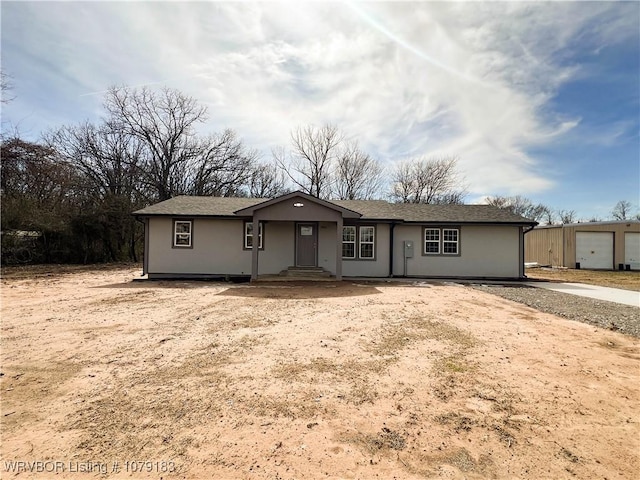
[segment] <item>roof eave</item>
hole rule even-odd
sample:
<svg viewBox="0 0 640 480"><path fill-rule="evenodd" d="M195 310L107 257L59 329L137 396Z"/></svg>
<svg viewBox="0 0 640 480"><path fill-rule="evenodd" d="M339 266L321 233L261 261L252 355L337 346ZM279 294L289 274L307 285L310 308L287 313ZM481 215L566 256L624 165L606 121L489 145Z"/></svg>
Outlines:
<svg viewBox="0 0 640 480"><path fill-rule="evenodd" d="M479 221L461 220L406 220L402 223L411 224L455 224L478 225L502 225L525 226L533 226L538 225L538 222L530 222L510 221L488 220Z"/></svg>
<svg viewBox="0 0 640 480"><path fill-rule="evenodd" d="M330 209L341 212L345 218L358 218L363 217L361 213L348 209L326 200L315 197L300 191L296 191L270 199L242 209L237 210L233 213L240 216L253 216L255 211L279 203L283 202L296 197L301 197L307 200L318 204Z"/></svg>
<svg viewBox="0 0 640 480"><path fill-rule="evenodd" d="M161 213L145 213L133 212L131 215L135 217L142 217L140 218L149 217L188 217L192 218L196 217L203 218L215 218L238 219L246 218L233 214L229 215L219 214L212 214L190 213L167 213L169 212Z"/></svg>

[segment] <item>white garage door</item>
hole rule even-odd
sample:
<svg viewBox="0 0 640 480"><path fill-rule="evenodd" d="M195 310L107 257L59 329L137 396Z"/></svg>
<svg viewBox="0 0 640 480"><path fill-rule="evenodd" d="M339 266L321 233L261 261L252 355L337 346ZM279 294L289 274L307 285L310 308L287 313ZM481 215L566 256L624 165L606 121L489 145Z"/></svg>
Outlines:
<svg viewBox="0 0 640 480"><path fill-rule="evenodd" d="M632 270L640 270L640 233L625 232L625 265L630 265Z"/></svg>
<svg viewBox="0 0 640 480"><path fill-rule="evenodd" d="M576 232L576 263L580 263L580 268L587 269L613 269L613 232Z"/></svg>

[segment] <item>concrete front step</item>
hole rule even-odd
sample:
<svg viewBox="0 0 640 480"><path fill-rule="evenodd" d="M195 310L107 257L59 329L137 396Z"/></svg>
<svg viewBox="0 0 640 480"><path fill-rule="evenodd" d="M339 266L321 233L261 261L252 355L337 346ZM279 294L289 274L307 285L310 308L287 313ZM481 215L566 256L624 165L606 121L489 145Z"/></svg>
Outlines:
<svg viewBox="0 0 640 480"><path fill-rule="evenodd" d="M335 277L313 276L293 276L271 275L260 275L257 280L259 282L284 282L282 283L290 282L294 283L299 282L336 282Z"/></svg>
<svg viewBox="0 0 640 480"><path fill-rule="evenodd" d="M280 276L287 277L294 277L323 278L327 278L332 276L330 272L321 267L289 267L289 268L280 272Z"/></svg>

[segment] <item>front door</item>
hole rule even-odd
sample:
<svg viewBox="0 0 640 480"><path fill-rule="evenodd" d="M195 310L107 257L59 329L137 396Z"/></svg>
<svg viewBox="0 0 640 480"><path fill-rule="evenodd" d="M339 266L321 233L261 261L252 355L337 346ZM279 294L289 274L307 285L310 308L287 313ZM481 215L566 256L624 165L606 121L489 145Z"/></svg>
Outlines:
<svg viewBox="0 0 640 480"><path fill-rule="evenodd" d="M304 267L305 266L317 266L317 225L309 223L298 223L296 229L296 266Z"/></svg>

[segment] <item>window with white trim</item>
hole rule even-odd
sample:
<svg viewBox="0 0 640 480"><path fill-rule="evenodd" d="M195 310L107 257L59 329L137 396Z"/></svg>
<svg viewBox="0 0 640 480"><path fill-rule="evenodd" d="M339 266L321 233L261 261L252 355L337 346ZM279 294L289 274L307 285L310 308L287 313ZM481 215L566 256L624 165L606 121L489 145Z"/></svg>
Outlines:
<svg viewBox="0 0 640 480"><path fill-rule="evenodd" d="M343 226L342 235L342 258L351 259L356 258L356 226Z"/></svg>
<svg viewBox="0 0 640 480"><path fill-rule="evenodd" d="M426 227L423 230L423 238L424 242L423 247L423 255L460 255L460 228Z"/></svg>
<svg viewBox="0 0 640 480"><path fill-rule="evenodd" d="M244 241L244 249L252 249L253 245L254 231L252 222L245 222ZM258 243L258 248L261 249L263 248L263 224L259 222Z"/></svg>
<svg viewBox="0 0 640 480"><path fill-rule="evenodd" d="M425 254L440 254L440 230L436 228L425 228L424 233L425 239L424 250Z"/></svg>
<svg viewBox="0 0 640 480"><path fill-rule="evenodd" d="M443 254L457 255L459 251L458 245L459 245L459 229L443 229Z"/></svg>
<svg viewBox="0 0 640 480"><path fill-rule="evenodd" d="M174 236L173 247L179 247L190 248L192 245L192 221L174 220Z"/></svg>
<svg viewBox="0 0 640 480"><path fill-rule="evenodd" d="M359 231L359 257L363 259L373 259L375 250L375 227L371 226L360 226Z"/></svg>

